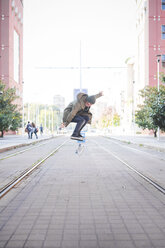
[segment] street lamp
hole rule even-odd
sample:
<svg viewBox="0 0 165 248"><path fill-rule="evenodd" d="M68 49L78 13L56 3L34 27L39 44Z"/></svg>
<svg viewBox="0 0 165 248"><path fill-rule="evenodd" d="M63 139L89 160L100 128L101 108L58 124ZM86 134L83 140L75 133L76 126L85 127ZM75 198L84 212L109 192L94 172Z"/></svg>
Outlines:
<svg viewBox="0 0 165 248"><path fill-rule="evenodd" d="M24 135L24 95L23 97L24 91L23 90L24 86L24 82L22 80L22 135Z"/></svg>
<svg viewBox="0 0 165 248"><path fill-rule="evenodd" d="M80 69L82 69L81 56L81 39L80 42L80 64L79 68L80 72L80 93L82 90L82 70Z"/></svg>
<svg viewBox="0 0 165 248"><path fill-rule="evenodd" d="M159 71L160 61L161 55L156 55L157 59L157 82L158 96L158 105L159 103L159 92L160 84L159 75ZM160 129L158 125L158 141L160 138Z"/></svg>
<svg viewBox="0 0 165 248"><path fill-rule="evenodd" d="M132 100L133 107L132 105L133 109L132 111L133 113L133 133L135 138L135 92L134 94L135 90L135 86L134 88L135 81L133 81L133 97L132 95L133 99L133 102Z"/></svg>

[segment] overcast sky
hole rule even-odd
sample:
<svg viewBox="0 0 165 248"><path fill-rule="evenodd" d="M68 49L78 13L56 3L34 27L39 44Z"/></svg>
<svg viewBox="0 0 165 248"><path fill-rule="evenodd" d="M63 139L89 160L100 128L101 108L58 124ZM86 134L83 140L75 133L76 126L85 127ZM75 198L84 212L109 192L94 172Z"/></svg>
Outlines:
<svg viewBox="0 0 165 248"><path fill-rule="evenodd" d="M80 65L80 40L81 42L82 66L97 66L101 67L108 66L116 67L125 66L125 60L135 54L135 27L136 5L134 0L46 0L25 0L24 4L24 91L25 101L37 101L41 103L51 103L54 95L59 94L65 96L67 101L72 100L74 88L79 88L80 84L80 77L79 70L59 69L39 69L36 67L75 67ZM101 90L105 91L109 88L113 89L113 79L114 69L91 69L89 70L82 70L82 88L88 88L90 94L94 94Z"/></svg>

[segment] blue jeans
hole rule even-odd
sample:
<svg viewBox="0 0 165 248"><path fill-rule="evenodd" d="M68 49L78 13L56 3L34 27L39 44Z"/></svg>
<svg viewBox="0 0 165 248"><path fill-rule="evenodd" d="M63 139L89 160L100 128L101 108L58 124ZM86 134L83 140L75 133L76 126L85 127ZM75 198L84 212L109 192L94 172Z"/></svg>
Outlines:
<svg viewBox="0 0 165 248"><path fill-rule="evenodd" d="M87 116L83 116L77 115L72 119L71 123L72 122L78 123L77 124L72 135L78 136L79 134L80 136L80 133L83 128L87 123L89 121L89 117Z"/></svg>

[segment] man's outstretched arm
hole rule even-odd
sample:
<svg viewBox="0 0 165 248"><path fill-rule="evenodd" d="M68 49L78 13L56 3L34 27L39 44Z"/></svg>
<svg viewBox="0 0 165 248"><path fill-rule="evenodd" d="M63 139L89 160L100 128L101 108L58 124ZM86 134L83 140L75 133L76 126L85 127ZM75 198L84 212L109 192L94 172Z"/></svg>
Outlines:
<svg viewBox="0 0 165 248"><path fill-rule="evenodd" d="M97 94L95 96L96 99L102 96L103 96L103 91L102 91Z"/></svg>

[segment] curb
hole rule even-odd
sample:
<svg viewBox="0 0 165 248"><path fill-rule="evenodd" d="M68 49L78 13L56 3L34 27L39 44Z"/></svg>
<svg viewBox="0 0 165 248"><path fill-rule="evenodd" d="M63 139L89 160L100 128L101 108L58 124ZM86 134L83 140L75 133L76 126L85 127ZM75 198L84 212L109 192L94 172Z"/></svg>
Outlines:
<svg viewBox="0 0 165 248"><path fill-rule="evenodd" d="M59 136L51 136L51 137L39 140L40 139L31 142L29 143L24 143L16 145L13 145L8 147L0 148L0 153L11 150L22 147L27 146L38 143L44 141L58 137Z"/></svg>
<svg viewBox="0 0 165 248"><path fill-rule="evenodd" d="M104 136L106 138L117 140L124 143L127 143L136 145L140 147L143 147L156 150L161 152L165 152L165 148L158 146L154 146L143 143L142 145L142 143L138 143L128 140L123 140L119 138L112 137Z"/></svg>

